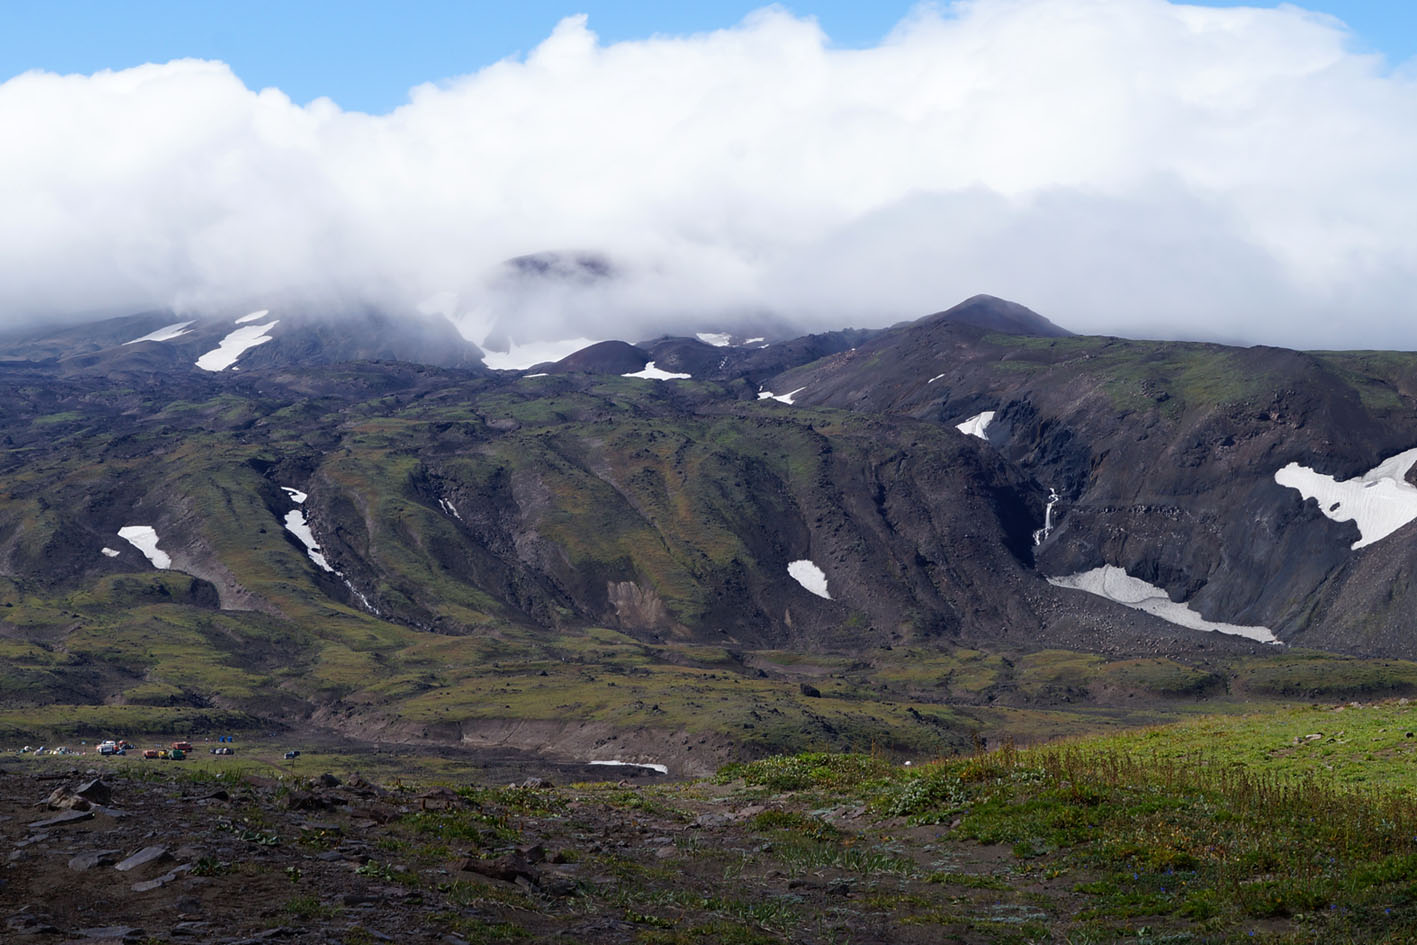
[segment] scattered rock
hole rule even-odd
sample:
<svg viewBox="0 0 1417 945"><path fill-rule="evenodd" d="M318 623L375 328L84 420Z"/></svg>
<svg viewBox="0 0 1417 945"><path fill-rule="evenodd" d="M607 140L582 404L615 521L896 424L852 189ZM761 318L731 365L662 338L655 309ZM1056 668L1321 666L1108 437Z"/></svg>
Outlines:
<svg viewBox="0 0 1417 945"><path fill-rule="evenodd" d="M94 778L78 787L73 793L93 804L102 805L108 805L112 800L112 789L99 778Z"/></svg>
<svg viewBox="0 0 1417 945"><path fill-rule="evenodd" d="M210 928L210 923L201 921L183 921L174 925L170 931L173 936L189 936L206 935Z"/></svg>
<svg viewBox="0 0 1417 945"><path fill-rule="evenodd" d="M166 846L152 845L142 849L117 864L114 869L125 872L153 863L162 862L172 858Z"/></svg>
<svg viewBox="0 0 1417 945"><path fill-rule="evenodd" d="M159 877L146 881L138 882L132 886L133 892L147 892L161 887L171 882L191 869L190 865L182 865Z"/></svg>
<svg viewBox="0 0 1417 945"><path fill-rule="evenodd" d="M534 885L539 884L539 872L521 853L508 853L494 859L487 860L469 856L463 863L460 869L507 882L515 882L522 879Z"/></svg>
<svg viewBox="0 0 1417 945"><path fill-rule="evenodd" d="M107 926L79 930L76 934L86 939L101 940L124 940L141 938L145 936L144 929L126 926Z"/></svg>
<svg viewBox="0 0 1417 945"><path fill-rule="evenodd" d="M68 867L72 870L82 872L100 866L109 865L115 861L120 851L116 850L99 850L76 855L68 861Z"/></svg>
<svg viewBox="0 0 1417 945"><path fill-rule="evenodd" d="M91 810L85 810L71 809L45 820L31 822L28 826L32 828L42 828L65 825L92 819L95 813Z"/></svg>
<svg viewBox="0 0 1417 945"><path fill-rule="evenodd" d="M804 682L798 686L802 695L811 698L821 698L821 693L816 687Z"/></svg>

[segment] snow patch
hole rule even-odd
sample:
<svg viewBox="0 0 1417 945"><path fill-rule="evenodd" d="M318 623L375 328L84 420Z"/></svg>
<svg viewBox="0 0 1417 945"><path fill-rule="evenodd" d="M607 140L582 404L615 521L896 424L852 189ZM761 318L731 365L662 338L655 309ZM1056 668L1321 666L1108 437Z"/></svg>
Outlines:
<svg viewBox="0 0 1417 945"><path fill-rule="evenodd" d="M356 597L365 610L379 617L380 613L343 573L333 568L321 551L302 511L297 509L287 512L284 521L285 528L293 533L305 547L309 558L321 569L340 578L352 595ZM281 487L295 504L303 504L308 498L308 494L291 487Z"/></svg>
<svg viewBox="0 0 1417 945"><path fill-rule="evenodd" d="M1391 457L1361 476L1340 482L1334 478L1292 462L1276 472L1274 478L1279 485L1297 490L1306 499L1317 498L1320 512L1336 522L1355 521L1361 537L1350 548L1355 550L1377 542L1417 518L1417 489L1404 479L1417 459L1417 447Z"/></svg>
<svg viewBox="0 0 1417 945"><path fill-rule="evenodd" d="M309 558L318 566L325 571L331 573L336 573L322 554L302 511L297 509L288 511L284 519L285 527L300 540L305 547Z"/></svg>
<svg viewBox="0 0 1417 945"><path fill-rule="evenodd" d="M763 347L769 347L765 342L765 338L763 337L748 338L744 343L746 345L759 344Z"/></svg>
<svg viewBox="0 0 1417 945"><path fill-rule="evenodd" d="M198 368L213 372L218 372L232 365L244 353L251 348L273 339L266 333L279 323L278 319L265 324L249 325L231 332L220 343L218 347L202 355L195 363Z"/></svg>
<svg viewBox="0 0 1417 945"><path fill-rule="evenodd" d="M117 534L144 554L153 566L160 569L169 569L171 565L171 560L169 555L158 548L158 535L153 527L144 525L131 525L120 528Z"/></svg>
<svg viewBox="0 0 1417 945"><path fill-rule="evenodd" d="M1269 628L1258 626L1249 626L1210 621L1202 617L1187 604L1172 601L1163 589L1128 575L1123 568L1109 565L1068 576L1047 578L1054 586L1079 590L1103 597L1128 607L1146 612L1168 622L1195 630L1225 633L1244 637L1263 643L1282 645Z"/></svg>
<svg viewBox="0 0 1417 945"><path fill-rule="evenodd" d="M973 416L956 425L956 429L965 434L987 440L987 429L995 416L997 411L989 410Z"/></svg>
<svg viewBox="0 0 1417 945"><path fill-rule="evenodd" d="M813 594L828 600L832 599L827 588L827 578L823 571L810 560L803 559L788 563L787 571L789 575L808 591Z"/></svg>
<svg viewBox="0 0 1417 945"><path fill-rule="evenodd" d="M167 326L145 335L123 343L124 346L148 341L157 342L168 341L189 333L188 327L194 322L187 321Z"/></svg>
<svg viewBox="0 0 1417 945"><path fill-rule="evenodd" d="M686 373L673 373L657 368L654 361L649 361L641 371L628 373L621 376L628 377L659 380L682 379L691 379L691 375Z"/></svg>
<svg viewBox="0 0 1417 945"><path fill-rule="evenodd" d="M537 342L524 345L511 345L508 351L499 353L487 350L484 343L483 363L486 367L496 370L526 370L538 364L556 361L596 343L595 339L575 338L549 342Z"/></svg>
<svg viewBox="0 0 1417 945"><path fill-rule="evenodd" d="M702 342L717 347L726 347L732 345L732 339L730 334L726 333L698 332L695 337Z"/></svg>
<svg viewBox="0 0 1417 945"><path fill-rule="evenodd" d="M107 557L117 557L120 553L119 551L105 546L101 550L101 554Z"/></svg>
<svg viewBox="0 0 1417 945"><path fill-rule="evenodd" d="M524 377L529 378L536 378L550 376L545 371L540 373L533 373L524 375Z"/></svg>
<svg viewBox="0 0 1417 945"><path fill-rule="evenodd" d="M947 374L941 374L933 377L928 380L926 384L931 384L945 377Z"/></svg>
<svg viewBox="0 0 1417 945"><path fill-rule="evenodd" d="M235 319L235 324L245 324L260 320L269 314L269 309L263 309Z"/></svg>
<svg viewBox="0 0 1417 945"><path fill-rule="evenodd" d="M668 767L664 765L655 763L645 763L627 762L615 760L593 760L587 763L591 765L616 766L629 766L646 768L654 770L661 774L668 775L669 771Z"/></svg>
<svg viewBox="0 0 1417 945"><path fill-rule="evenodd" d="M462 518L460 514L453 504L448 500L441 498L440 497L439 502L444 511L462 522Z"/></svg>
<svg viewBox="0 0 1417 945"><path fill-rule="evenodd" d="M804 386L788 393L780 395L776 395L769 391L760 391L758 394L758 400L769 399L773 399L786 404L793 404L795 396L805 390Z"/></svg>

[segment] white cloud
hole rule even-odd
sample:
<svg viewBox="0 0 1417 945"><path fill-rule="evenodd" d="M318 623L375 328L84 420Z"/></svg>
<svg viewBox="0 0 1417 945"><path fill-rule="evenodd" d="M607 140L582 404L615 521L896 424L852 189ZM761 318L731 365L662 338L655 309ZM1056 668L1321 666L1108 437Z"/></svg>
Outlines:
<svg viewBox="0 0 1417 945"><path fill-rule="evenodd" d="M731 316L770 310L808 325L882 324L936 310L979 291L1012 297L1077 330L1231 338L1293 345L1417 345L1412 292L1417 260L1417 82L1374 57L1350 53L1341 23L1300 9L1198 8L1154 0L978 0L917 10L875 49L835 50L813 21L768 8L729 30L601 46L583 18L568 18L528 57L413 90L409 104L383 117L343 112L324 99L299 108L277 90L248 91L224 64L187 60L81 77L29 72L0 85L0 321L164 305L186 310L291 300L331 304L365 300L407 311L436 297L478 342L496 326L518 343L578 336L633 338L670 314L689 331L725 327ZM502 259L552 249L595 250L615 263L615 279L524 280L496 271Z"/></svg>

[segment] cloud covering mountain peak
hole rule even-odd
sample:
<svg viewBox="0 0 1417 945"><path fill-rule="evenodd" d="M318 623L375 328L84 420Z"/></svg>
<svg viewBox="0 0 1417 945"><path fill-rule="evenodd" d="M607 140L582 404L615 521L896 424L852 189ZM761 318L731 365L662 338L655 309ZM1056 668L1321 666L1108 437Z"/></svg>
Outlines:
<svg viewBox="0 0 1417 945"><path fill-rule="evenodd" d="M584 16L567 18L529 55L411 90L408 103L385 116L343 111L326 99L299 106L278 89L248 90L224 63L188 59L84 76L29 72L0 84L0 204L0 323L167 305L184 312L284 299L333 307L356 303L407 312L432 299L475 341L513 329L517 343L561 337L639 337L676 317L689 332L770 310L808 327L893 323L985 291L1019 300L1077 331L1221 337L1295 345L1417 346L1410 287L1417 272L1417 84L1376 57L1353 52L1340 22L1298 9L1211 9L1151 0L978 0L917 9L875 48L836 49L813 20L768 7L728 30L602 45ZM553 249L606 259L604 278L541 280L509 276L505 260Z"/></svg>

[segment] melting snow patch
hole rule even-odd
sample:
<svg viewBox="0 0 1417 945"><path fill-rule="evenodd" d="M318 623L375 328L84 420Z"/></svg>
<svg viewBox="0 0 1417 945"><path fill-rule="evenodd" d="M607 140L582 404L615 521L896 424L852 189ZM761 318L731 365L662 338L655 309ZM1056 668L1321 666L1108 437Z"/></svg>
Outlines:
<svg viewBox="0 0 1417 945"><path fill-rule="evenodd" d="M786 394L776 395L769 391L760 391L758 394L758 399L773 399L786 404L793 404L795 396L805 390L805 387L801 387Z"/></svg>
<svg viewBox="0 0 1417 945"><path fill-rule="evenodd" d="M527 374L523 377L530 378L534 378L545 377L549 375L545 372L537 373Z"/></svg>
<svg viewBox="0 0 1417 945"><path fill-rule="evenodd" d="M745 345L759 344L763 347L767 347L764 337L748 338L744 343Z"/></svg>
<svg viewBox="0 0 1417 945"><path fill-rule="evenodd" d="M808 591L813 594L826 599L832 600L827 588L827 578L823 571L810 560L804 559L788 563L788 574Z"/></svg>
<svg viewBox="0 0 1417 945"><path fill-rule="evenodd" d="M587 763L593 765L616 766L629 766L646 768L654 770L661 774L668 775L669 771L668 767L662 764L650 763L640 763L619 761L593 760Z"/></svg>
<svg viewBox="0 0 1417 945"><path fill-rule="evenodd" d="M306 521L303 512L297 509L287 512L284 521L285 527L297 537L305 547L308 555L312 561L326 572L335 573L320 550L311 530Z"/></svg>
<svg viewBox="0 0 1417 945"><path fill-rule="evenodd" d="M649 361L641 371L623 374L622 376L657 380L684 379L691 379L691 375L686 373L672 373L657 368L654 361Z"/></svg>
<svg viewBox="0 0 1417 945"><path fill-rule="evenodd" d="M718 347L724 347L732 345L731 335L724 333L700 332L696 334L697 339L707 344Z"/></svg>
<svg viewBox="0 0 1417 945"><path fill-rule="evenodd" d="M158 535L153 527L142 525L133 525L120 528L117 534L127 541L145 555L153 566L160 569L168 569L171 565L171 560L169 555L158 548Z"/></svg>
<svg viewBox="0 0 1417 945"><path fill-rule="evenodd" d="M956 425L956 429L965 434L988 440L987 430L997 411L989 410L971 417Z"/></svg>
<svg viewBox="0 0 1417 945"><path fill-rule="evenodd" d="M484 341L483 363L486 367L496 370L526 370L540 363L556 361L596 343L594 339L580 338L549 342L537 342L525 345L513 345L505 352L496 352L487 349Z"/></svg>
<svg viewBox="0 0 1417 945"><path fill-rule="evenodd" d="M1207 620L1185 603L1173 602L1164 590L1127 574L1124 569L1108 565L1088 571L1064 577L1051 577L1047 580L1055 586L1080 590L1103 597L1128 607L1146 612L1168 622L1195 630L1219 632L1246 637L1258 642L1276 644L1281 643L1267 627L1238 625Z"/></svg>
<svg viewBox="0 0 1417 945"><path fill-rule="evenodd" d="M1362 476L1340 482L1334 478L1293 462L1275 473L1275 481L1282 486L1295 489L1305 498L1317 498L1320 511L1334 522L1355 521L1361 538L1350 547L1355 550L1377 542L1417 518L1417 489L1406 481L1405 476L1417 460L1417 447L1387 459Z"/></svg>
<svg viewBox="0 0 1417 945"><path fill-rule="evenodd" d="M161 342L171 340L191 332L186 327L194 323L191 321L170 325L130 341L122 343L126 346L146 341Z"/></svg>
<svg viewBox="0 0 1417 945"><path fill-rule="evenodd" d="M462 518L460 514L453 504L448 500L441 498L439 500L441 506L445 512L462 521Z"/></svg>
<svg viewBox="0 0 1417 945"><path fill-rule="evenodd" d="M926 384L931 384L938 380L942 379L947 375L941 374L933 377L928 380Z"/></svg>
<svg viewBox="0 0 1417 945"><path fill-rule="evenodd" d="M297 509L288 511L284 519L284 526L295 535L305 547L309 558L323 570L340 578L348 589L359 601L365 610L377 616L381 613L353 584L343 573L334 569L320 550L302 511ZM302 504L307 500L308 494L290 487L281 487L290 497L293 503Z"/></svg>
<svg viewBox="0 0 1417 945"><path fill-rule="evenodd" d="M120 553L119 551L108 547L103 547L100 552L107 557L117 557Z"/></svg>
<svg viewBox="0 0 1417 945"><path fill-rule="evenodd" d="M213 372L218 372L232 365L246 351L271 339L267 332L278 324L280 320L274 320L269 323L245 326L230 333L221 341L218 347L202 355L195 363L198 368Z"/></svg>
<svg viewBox="0 0 1417 945"><path fill-rule="evenodd" d="M235 324L245 324L262 319L269 314L269 309L263 309L251 313L242 317L235 319Z"/></svg>

